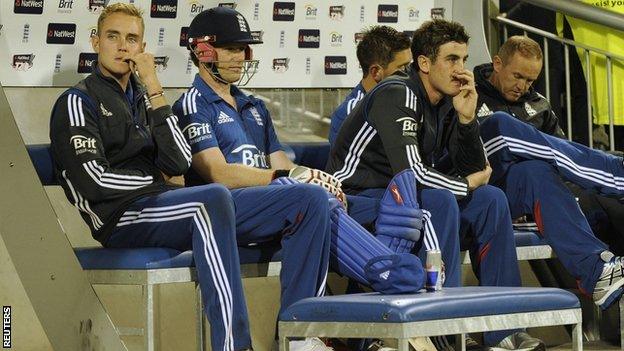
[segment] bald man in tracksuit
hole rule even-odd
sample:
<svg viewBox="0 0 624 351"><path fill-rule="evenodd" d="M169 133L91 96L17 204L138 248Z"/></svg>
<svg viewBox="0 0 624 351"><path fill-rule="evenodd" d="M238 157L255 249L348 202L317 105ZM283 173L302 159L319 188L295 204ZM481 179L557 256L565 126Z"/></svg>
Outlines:
<svg viewBox="0 0 624 351"><path fill-rule="evenodd" d="M523 36L513 36L506 41L492 62L474 68L479 96L478 117L481 122L481 132L493 171L491 182L505 191L509 201L512 217L517 218L528 214L533 216L539 232L553 248L562 264L578 281L579 286L585 293L593 295L594 302L604 310L621 296L624 283L622 260L610 252L608 246L595 237L574 196L564 183L564 179L584 188L607 195L624 195L624 169L621 158L562 139L564 135L547 100L532 88L532 83L539 76L542 66L542 54L539 45L531 39Z"/></svg>

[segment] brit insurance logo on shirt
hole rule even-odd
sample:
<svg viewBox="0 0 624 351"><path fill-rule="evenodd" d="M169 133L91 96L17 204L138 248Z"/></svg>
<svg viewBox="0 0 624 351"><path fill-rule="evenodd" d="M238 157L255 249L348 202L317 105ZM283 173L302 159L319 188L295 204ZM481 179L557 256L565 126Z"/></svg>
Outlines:
<svg viewBox="0 0 624 351"><path fill-rule="evenodd" d="M295 17L295 2L274 2L273 11L273 21L294 21Z"/></svg>
<svg viewBox="0 0 624 351"><path fill-rule="evenodd" d="M152 0L150 10L150 18L176 18L177 14L178 2L177 0Z"/></svg>
<svg viewBox="0 0 624 351"><path fill-rule="evenodd" d="M76 24L72 23L49 23L47 29L46 43L51 44L74 44L76 35Z"/></svg>
<svg viewBox="0 0 624 351"><path fill-rule="evenodd" d="M191 123L182 130L183 134L185 134L190 144L195 144L201 141L212 138L212 132L211 134L210 124L206 123Z"/></svg>
<svg viewBox="0 0 624 351"><path fill-rule="evenodd" d="M23 14L43 14L44 0L14 0L14 13Z"/></svg>
<svg viewBox="0 0 624 351"><path fill-rule="evenodd" d="M380 4L378 5L377 18L378 23L398 23L398 5Z"/></svg>
<svg viewBox="0 0 624 351"><path fill-rule="evenodd" d="M320 48L320 30L316 29L299 29L298 34L298 48Z"/></svg>
<svg viewBox="0 0 624 351"><path fill-rule="evenodd" d="M325 62L324 66L325 70L324 70L326 75L347 75L347 61L346 56L325 56Z"/></svg>
<svg viewBox="0 0 624 351"><path fill-rule="evenodd" d="M11 64L14 69L18 71L27 71L31 69L33 67L35 55L31 53L32 54L19 54L13 55L12 61Z"/></svg>
<svg viewBox="0 0 624 351"><path fill-rule="evenodd" d="M77 69L77 73L91 73L94 67L93 67L95 62L96 62L98 57L97 53L86 53L84 52L79 54L78 64Z"/></svg>
<svg viewBox="0 0 624 351"><path fill-rule="evenodd" d="M95 154L97 153L96 142L96 138L91 138L81 135L73 135L70 139L70 143L73 147L77 156L84 153L90 153Z"/></svg>

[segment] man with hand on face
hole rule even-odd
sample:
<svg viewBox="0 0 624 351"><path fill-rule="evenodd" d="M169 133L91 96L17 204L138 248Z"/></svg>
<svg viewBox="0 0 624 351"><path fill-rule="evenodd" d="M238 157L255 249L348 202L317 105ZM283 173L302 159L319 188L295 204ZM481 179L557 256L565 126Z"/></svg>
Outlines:
<svg viewBox="0 0 624 351"><path fill-rule="evenodd" d="M62 94L54 106L51 119L50 138L56 173L68 199L77 207L96 240L110 248L163 247L184 251L192 249L206 314L211 326L212 349L232 351L251 348L246 306L243 293L236 242L234 206L229 191L221 185L213 184L191 188L181 188L166 182L170 177L183 175L191 164L191 151L165 98L155 70L153 55L145 51L144 26L141 11L132 5L117 3L105 8L99 17L97 36L92 37L92 47L99 57L93 73ZM322 280L327 267L328 239L321 236L307 248L320 258L316 261L311 260L309 269L317 271L317 279L308 283L316 289L325 285Z"/></svg>
<svg viewBox="0 0 624 351"><path fill-rule="evenodd" d="M236 224L238 244L244 245L281 239L283 250L281 275L282 287L282 311L295 301L290 292L314 278L301 273L310 267L310 246L319 242L315 235L331 236L330 260L337 271L385 293L414 292L422 287L423 269L418 258L410 254L395 254L348 216L343 206L346 200L339 183L332 176L322 171L295 165L287 158L276 135L269 113L261 100L243 93L236 85L242 80L247 82L255 72L258 61L253 60L250 44L261 43L252 38L249 26L245 18L235 10L224 7L215 7L202 12L193 19L188 31L190 56L199 70L191 88L178 99L173 108L180 119L184 135L190 144L192 153L192 168L186 175L187 186L215 182L221 183L230 189L236 208ZM309 347L324 348L319 339L307 341ZM420 234L418 223L412 223L416 227L407 229L415 236ZM305 224L324 218L323 226ZM382 268L389 273L384 277L373 273ZM378 201L369 201L374 209ZM313 207L308 199L314 199Z"/></svg>
<svg viewBox="0 0 624 351"><path fill-rule="evenodd" d="M412 171L419 187L418 204L429 216L439 240L446 271L448 287L460 285L458 232L470 251L476 274L482 285L499 286L521 286L511 220L505 195L500 189L487 185L491 170L486 161L475 115L477 99L472 72L465 68L469 35L461 24L440 20L425 22L413 35L411 46L414 61L404 72L398 72L382 81L364 96L345 121L332 148L327 171L342 182L345 193L376 197L381 195L393 176L407 169ZM497 345L505 349L519 349L542 350L544 346L542 342L521 331L502 331L485 333L484 341L488 345ZM426 253L423 247L419 254L423 258Z"/></svg>
<svg viewBox="0 0 624 351"><path fill-rule="evenodd" d="M332 146L345 119L365 94L369 91L378 83L398 70L403 70L411 63L412 59L410 48L410 39L403 33L399 32L393 28L388 26L373 26L364 32L362 40L357 45L357 54L358 60L363 72L363 78L359 83L333 113L331 117L331 123L329 135L329 141Z"/></svg>
<svg viewBox="0 0 624 351"><path fill-rule="evenodd" d="M595 237L573 194L565 185L562 178L583 188L607 195L624 196L624 169L621 158L563 139L564 135L560 128L547 100L532 88L532 84L538 77L542 68L542 52L537 42L527 37L513 36L504 43L491 63L480 65L475 68L479 100L478 117L481 121L481 131L488 156L494 170L491 183L501 188L506 194L509 201L512 218L517 218L527 215L533 216L540 234L544 236L568 271L578 280L581 290L592 295L595 304L605 309L619 299L622 294L624 283L624 262L608 250L608 246Z"/></svg>

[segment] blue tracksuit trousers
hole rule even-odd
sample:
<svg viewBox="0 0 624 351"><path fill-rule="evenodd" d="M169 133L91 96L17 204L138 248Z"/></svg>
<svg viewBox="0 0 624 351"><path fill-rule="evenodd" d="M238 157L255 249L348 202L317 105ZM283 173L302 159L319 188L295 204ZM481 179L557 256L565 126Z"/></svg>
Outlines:
<svg viewBox="0 0 624 351"><path fill-rule="evenodd" d="M579 286L586 294L591 294L603 268L604 263L599 256L601 252L608 250L607 246L595 237L586 219L573 196L563 183L562 178L570 180L585 188L597 190L605 194L617 194L618 174L622 174L622 159L581 145L544 134L533 127L505 114L497 113L483 123L481 129L490 163L496 171L496 179L492 179L506 194L509 201L512 217L516 218L526 214L532 214L538 226L539 231L553 249L564 266L579 282ZM601 173L603 177L594 177Z"/></svg>
<svg viewBox="0 0 624 351"><path fill-rule="evenodd" d="M319 186L307 184L294 184L275 186L253 187L231 190L236 210L236 229L238 243L244 245L272 240L277 237L281 238L282 253L280 279L281 283L281 304L280 313L293 303L303 298L324 295L329 262L330 232L329 206L326 191Z"/></svg>
<svg viewBox="0 0 624 351"><path fill-rule="evenodd" d="M234 205L229 191L221 185L211 184L197 187L177 189L136 200L124 213L106 244L107 247L167 247L183 251L192 249L205 309L211 328L212 350L233 351L251 347L247 310L243 293L235 232L235 218Z"/></svg>
<svg viewBox="0 0 624 351"><path fill-rule="evenodd" d="M555 168L562 178L589 190L594 190L604 195L621 197L624 193L624 166L622 158L589 148L580 144L555 137L541 132L534 127L515 118L503 112L497 112L480 124L480 129L486 151L493 170L490 182L494 183L506 175L508 167L518 161L525 160L540 160L548 163Z"/></svg>

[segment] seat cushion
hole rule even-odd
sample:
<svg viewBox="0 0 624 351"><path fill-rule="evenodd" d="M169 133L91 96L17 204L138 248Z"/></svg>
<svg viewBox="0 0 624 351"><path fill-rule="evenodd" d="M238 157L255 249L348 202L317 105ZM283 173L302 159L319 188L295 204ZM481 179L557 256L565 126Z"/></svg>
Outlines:
<svg viewBox="0 0 624 351"><path fill-rule="evenodd" d="M156 269L190 267L194 266L193 256L191 250L183 252L174 249L166 248L105 248L98 247L94 248L76 248L75 252L80 263L83 269L88 270L98 269L101 270L115 270ZM278 261L281 259L280 247L272 245L259 245L253 246L239 247L239 258L241 264L245 264L264 263Z"/></svg>
<svg viewBox="0 0 624 351"><path fill-rule="evenodd" d="M174 249L166 248L83 248L79 248L74 250L83 269L88 270L98 269L103 270L120 270L172 268L189 267L193 266L193 259L191 251L182 252Z"/></svg>
<svg viewBox="0 0 624 351"><path fill-rule="evenodd" d="M404 295L381 295L377 293L371 293L307 298L294 303L280 315L280 321L317 322L327 321L338 322L367 322L388 323L411 322L515 313L580 308L580 303L575 295L562 289L550 288L493 287L462 287L458 288L446 288L442 291Z"/></svg>
<svg viewBox="0 0 624 351"><path fill-rule="evenodd" d="M548 245L545 241L537 232L527 231L514 231L515 237L516 247L522 247L542 245Z"/></svg>

